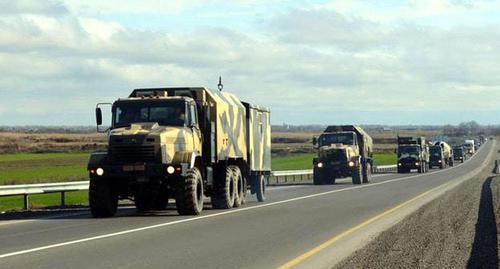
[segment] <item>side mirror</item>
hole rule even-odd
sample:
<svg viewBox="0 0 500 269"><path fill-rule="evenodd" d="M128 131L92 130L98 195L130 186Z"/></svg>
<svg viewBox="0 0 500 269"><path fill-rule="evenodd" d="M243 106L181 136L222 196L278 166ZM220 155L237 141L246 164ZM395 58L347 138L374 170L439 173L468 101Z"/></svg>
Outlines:
<svg viewBox="0 0 500 269"><path fill-rule="evenodd" d="M102 133L104 133L108 131L112 127L108 126L104 126L103 129L105 130L101 130L100 126L103 124L103 115L101 106L106 106L110 108L111 108L112 104L110 103L98 103L95 109L96 122L97 126L97 132ZM111 114L106 112L106 114L104 115L106 118L106 122L111 122L111 119L108 117L112 115ZM107 111L106 108L105 111Z"/></svg>
<svg viewBox="0 0 500 269"><path fill-rule="evenodd" d="M102 124L102 111L100 107L97 107L95 113L96 111L96 122L97 126L103 125Z"/></svg>

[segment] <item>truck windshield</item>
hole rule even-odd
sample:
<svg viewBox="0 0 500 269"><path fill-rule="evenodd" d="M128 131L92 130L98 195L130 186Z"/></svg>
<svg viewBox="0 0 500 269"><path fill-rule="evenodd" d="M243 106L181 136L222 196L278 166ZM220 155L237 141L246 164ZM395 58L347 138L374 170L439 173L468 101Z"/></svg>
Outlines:
<svg viewBox="0 0 500 269"><path fill-rule="evenodd" d="M462 155L463 153L463 152L462 148L455 148L454 151L455 155Z"/></svg>
<svg viewBox="0 0 500 269"><path fill-rule="evenodd" d="M432 156L439 157L441 156L441 148L439 147L431 147L430 149L430 153Z"/></svg>
<svg viewBox="0 0 500 269"><path fill-rule="evenodd" d="M322 134L319 140L319 145L321 146L335 144L345 144L352 145L353 143L353 134L351 133L335 133L331 134Z"/></svg>
<svg viewBox="0 0 500 269"><path fill-rule="evenodd" d="M398 153L400 157L411 156L416 156L418 155L420 151L418 147L416 146L405 146L403 147L399 147L398 152Z"/></svg>
<svg viewBox="0 0 500 269"><path fill-rule="evenodd" d="M133 123L156 122L160 125L167 126L184 126L186 122L185 115L186 106L184 101L178 100L163 100L161 101L135 101L117 102L113 107L113 127L116 128L129 126Z"/></svg>

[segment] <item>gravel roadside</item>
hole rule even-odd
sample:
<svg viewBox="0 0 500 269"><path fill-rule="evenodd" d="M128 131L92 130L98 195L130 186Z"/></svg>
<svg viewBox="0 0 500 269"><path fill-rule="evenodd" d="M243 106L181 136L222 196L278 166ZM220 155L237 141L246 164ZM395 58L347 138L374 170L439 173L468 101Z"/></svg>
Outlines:
<svg viewBox="0 0 500 269"><path fill-rule="evenodd" d="M492 167L476 177L463 183L435 200L424 206L395 226L382 233L366 246L352 254L333 268L456 268L498 268L498 252L500 239L497 232L500 227L500 176L491 177Z"/></svg>

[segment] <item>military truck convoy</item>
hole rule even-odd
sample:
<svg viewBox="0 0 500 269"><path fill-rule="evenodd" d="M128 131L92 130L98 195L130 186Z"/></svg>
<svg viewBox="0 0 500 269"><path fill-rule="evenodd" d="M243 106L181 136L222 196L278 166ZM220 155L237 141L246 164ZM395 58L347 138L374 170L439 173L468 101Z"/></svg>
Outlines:
<svg viewBox="0 0 500 269"><path fill-rule="evenodd" d="M313 182L315 185L328 184L335 184L336 178L352 177L352 184L358 184L367 183L370 181L373 163L373 143L372 139L363 129L358 126L348 125L343 125L339 126L328 126L318 138L313 138L313 143L319 155L313 159Z"/></svg>
<svg viewBox="0 0 500 269"><path fill-rule="evenodd" d="M416 169L420 173L425 173L429 171L430 158L429 155L429 147L426 142L426 137L399 137L398 135L397 142L398 140L397 159L397 173L409 173L412 169Z"/></svg>
<svg viewBox="0 0 500 269"><path fill-rule="evenodd" d="M92 153L88 165L88 169L90 177L89 202L92 215L96 217L109 217L116 213L119 199L132 199L139 210L143 211L166 208L169 198L175 198L178 213L182 215L198 215L203 209L204 197L210 197L213 208L224 209L241 206L245 201L248 186L260 202L265 199L264 176L269 175L271 171L271 130L269 109L242 102L235 95L202 87L193 88L159 88L135 89L128 98L119 99L112 104L112 122L109 132L109 146L107 152ZM98 126L102 125L102 104L96 107L96 120Z"/></svg>
<svg viewBox="0 0 500 269"><path fill-rule="evenodd" d="M111 126L103 132L108 132L108 151L92 153L88 165L90 179L89 203L93 217L110 217L116 213L119 199L132 199L139 211L161 210L166 208L170 199L174 199L178 213L182 215L197 215L202 212L205 197L209 197L213 208L226 209L241 206L246 201L247 188L261 201L265 200L265 176L271 175L271 135L270 110L241 101L233 94L202 87L181 88L150 88L133 90L127 98L119 99L112 104L98 104L96 108L96 119L98 130L103 123L102 106L111 105ZM361 127L353 125L334 125L327 127L319 137L313 137L313 143L318 155L313 160L313 181L314 185L335 184L337 178L351 177L353 184L370 183L373 164L373 140ZM425 137L397 137L397 173L409 173L414 168L420 173L428 172L430 168L437 166L442 169L458 160L464 162L468 154L474 154L474 140L466 140L463 146L453 148L443 141L433 143L427 142Z"/></svg>

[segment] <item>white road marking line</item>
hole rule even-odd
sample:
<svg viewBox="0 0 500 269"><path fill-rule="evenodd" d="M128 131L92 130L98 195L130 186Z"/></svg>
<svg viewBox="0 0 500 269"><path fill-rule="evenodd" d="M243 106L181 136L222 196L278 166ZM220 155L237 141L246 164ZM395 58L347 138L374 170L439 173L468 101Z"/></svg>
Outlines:
<svg viewBox="0 0 500 269"><path fill-rule="evenodd" d="M433 172L400 178L365 185L361 185L348 188L340 189L304 196L289 199L270 203L226 211L203 216L196 217L164 223L132 229L96 236L70 241L34 248L13 252L7 253L0 255L0 259L25 254L32 253L55 248L71 245L92 241L124 235L168 226L200 220L238 213L255 209L263 208L288 203L326 195L336 193L352 190L366 188L410 179L427 175L437 174L451 170L452 169L461 166L459 165L446 169L440 170ZM470 160L477 156L477 152Z"/></svg>

